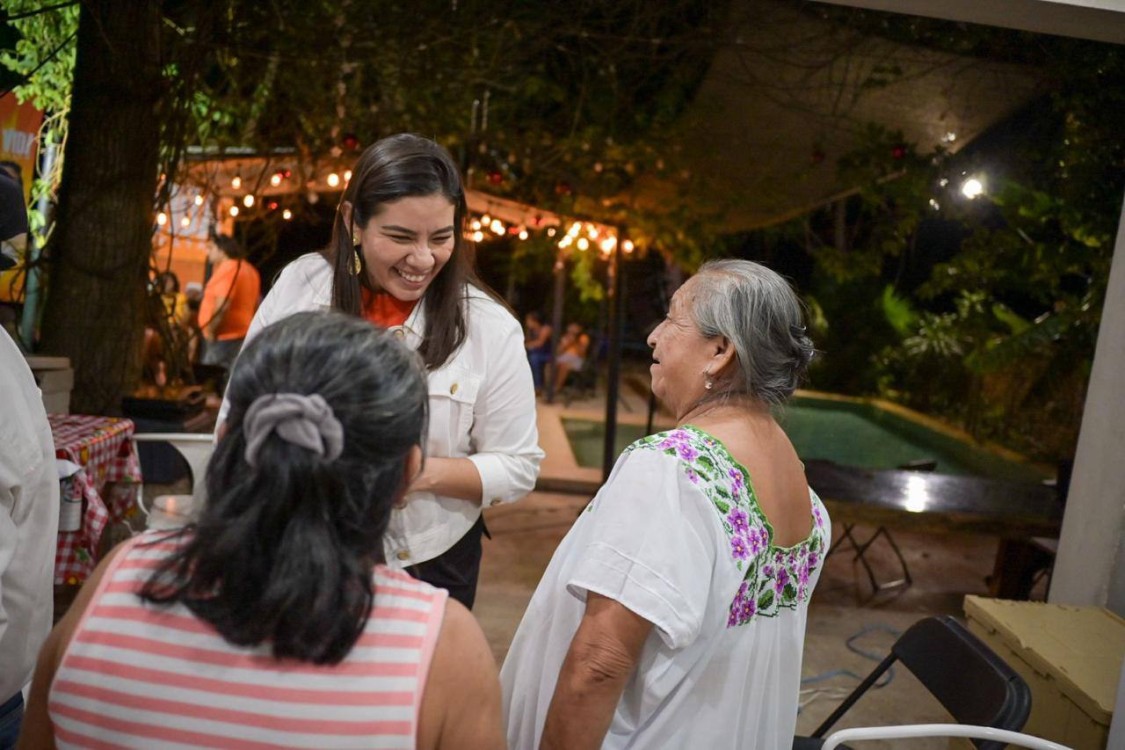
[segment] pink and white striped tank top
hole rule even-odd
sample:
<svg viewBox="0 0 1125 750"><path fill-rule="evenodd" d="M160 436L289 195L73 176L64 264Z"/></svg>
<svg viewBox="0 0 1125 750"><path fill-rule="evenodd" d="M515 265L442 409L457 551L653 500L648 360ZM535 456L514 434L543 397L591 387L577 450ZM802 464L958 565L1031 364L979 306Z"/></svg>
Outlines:
<svg viewBox="0 0 1125 750"><path fill-rule="evenodd" d="M331 667L273 659L267 645L251 648L233 646L183 606L159 607L144 603L136 594L158 562L175 549L175 542L153 542L152 531L135 539L115 560L103 578L64 655L50 691L49 712L59 748L414 748L420 704L445 607L447 593L380 565L374 572L374 608L361 639L342 662Z"/></svg>

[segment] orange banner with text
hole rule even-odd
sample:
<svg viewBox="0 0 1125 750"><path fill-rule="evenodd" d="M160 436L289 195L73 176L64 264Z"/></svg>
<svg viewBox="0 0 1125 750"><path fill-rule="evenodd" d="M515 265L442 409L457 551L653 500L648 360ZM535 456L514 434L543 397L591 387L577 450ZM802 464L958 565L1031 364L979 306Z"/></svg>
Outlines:
<svg viewBox="0 0 1125 750"><path fill-rule="evenodd" d="M43 120L43 112L29 103L18 104L14 95L0 96L0 162L10 162L18 167L14 171L9 164L4 166L8 172L16 171L23 187L25 202L29 202L37 155L38 132ZM14 302L22 300L25 271L21 264L14 269L0 274L0 302Z"/></svg>

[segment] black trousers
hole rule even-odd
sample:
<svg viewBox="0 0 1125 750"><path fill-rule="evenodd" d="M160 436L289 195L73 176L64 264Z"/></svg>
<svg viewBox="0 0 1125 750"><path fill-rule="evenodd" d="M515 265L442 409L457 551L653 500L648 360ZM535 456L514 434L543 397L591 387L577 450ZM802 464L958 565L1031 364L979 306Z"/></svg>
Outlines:
<svg viewBox="0 0 1125 750"><path fill-rule="evenodd" d="M456 544L440 556L406 568L406 572L415 578L448 591L450 596L471 610L474 603L482 553L482 536L489 536L482 516Z"/></svg>

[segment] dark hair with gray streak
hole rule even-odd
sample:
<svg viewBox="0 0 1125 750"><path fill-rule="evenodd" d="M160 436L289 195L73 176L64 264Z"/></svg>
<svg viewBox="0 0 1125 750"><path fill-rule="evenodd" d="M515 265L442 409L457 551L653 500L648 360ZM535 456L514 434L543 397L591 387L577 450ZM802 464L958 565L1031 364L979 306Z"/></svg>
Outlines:
<svg viewBox="0 0 1125 750"><path fill-rule="evenodd" d="M206 474L207 503L180 550L157 569L143 588L142 597L155 603L182 603L234 645L253 646L267 642L275 656L322 664L339 663L349 652L363 631L374 602L372 567L383 560L382 541L393 505L406 489L405 463L411 449L424 441L427 399L424 371L419 358L392 337L362 319L336 312L307 312L294 315L264 329L241 353L226 394L230 403L226 433L215 448ZM248 408L262 395L281 393L321 396L343 428L343 450L333 460L272 433L263 440L253 466L247 463L244 421Z"/></svg>
<svg viewBox="0 0 1125 750"><path fill-rule="evenodd" d="M691 280L693 287L691 315L703 336L723 336L734 344L737 357L737 372L716 382L717 397L746 393L766 404L782 405L803 381L815 350L804 329L803 305L787 281L775 272L755 262L744 260L718 260L705 263Z"/></svg>

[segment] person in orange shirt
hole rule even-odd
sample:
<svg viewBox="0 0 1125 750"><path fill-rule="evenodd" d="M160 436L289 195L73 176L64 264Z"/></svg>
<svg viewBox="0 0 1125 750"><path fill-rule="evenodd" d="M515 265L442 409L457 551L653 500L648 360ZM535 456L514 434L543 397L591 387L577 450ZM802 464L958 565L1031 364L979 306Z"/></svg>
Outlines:
<svg viewBox="0 0 1125 750"><path fill-rule="evenodd" d="M208 259L212 267L211 275L205 287L199 313L199 324L205 343L202 364L217 365L231 370L259 304L260 292L260 279L258 271L245 258L241 247L232 237L220 234L213 237L208 245Z"/></svg>

